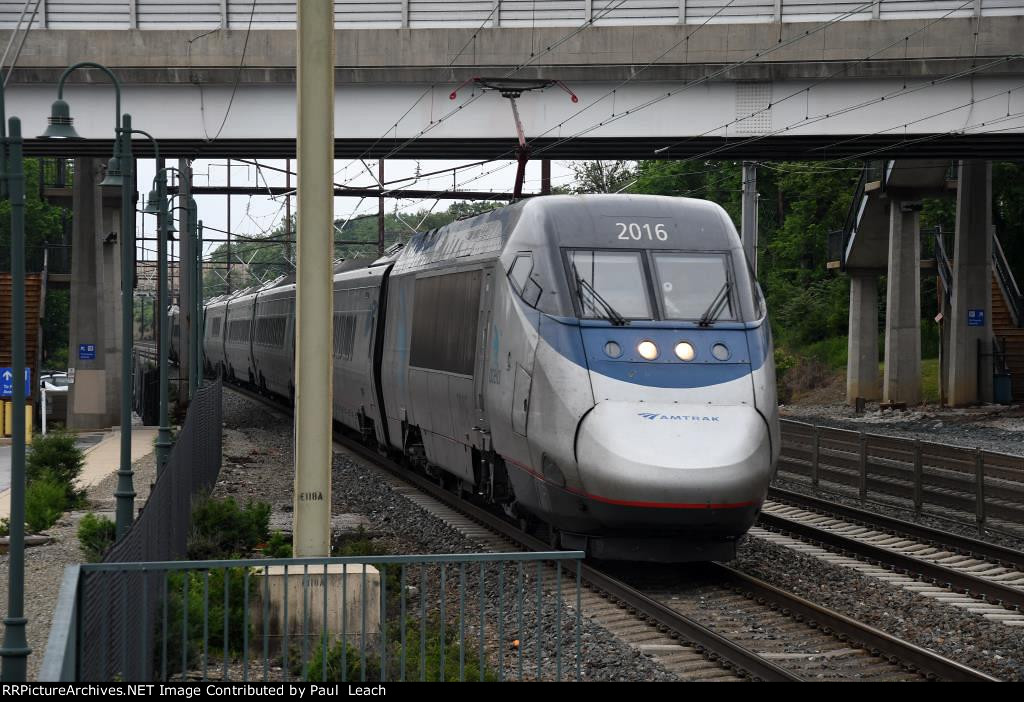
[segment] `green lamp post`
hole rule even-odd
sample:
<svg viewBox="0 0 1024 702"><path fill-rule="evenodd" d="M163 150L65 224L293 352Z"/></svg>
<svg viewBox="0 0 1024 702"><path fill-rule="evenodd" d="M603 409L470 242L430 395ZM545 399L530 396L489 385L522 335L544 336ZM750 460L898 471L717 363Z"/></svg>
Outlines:
<svg viewBox="0 0 1024 702"><path fill-rule="evenodd" d="M4 150L0 159L11 205L12 360L13 383L12 388L12 433L10 507L8 612L4 619L5 630L0 655L2 659L2 671L0 677L4 683L25 681L27 677L27 658L31 651L27 643L26 630L27 619L24 615L24 582L25 460L25 317L24 313L25 273L25 183L22 156L22 142L20 120L13 116L9 121L9 136L0 137ZM6 146L11 147L8 161Z"/></svg>
<svg viewBox="0 0 1024 702"><path fill-rule="evenodd" d="M70 73L81 68L95 68L106 74L112 81L115 91L115 140L113 157L109 160L106 176L101 185L121 186L121 267L122 329L121 400L120 417L121 429L118 480L114 495L116 499L116 532L118 540L125 535L132 524L135 494L131 461L132 374L133 338L133 288L135 245L135 179L131 140L132 129L131 115L121 113L121 85L116 76L105 66L92 62L79 62L67 68L59 79L57 100L52 104L48 127L39 138L77 140L81 138L74 129L69 106L63 99L64 84Z"/></svg>

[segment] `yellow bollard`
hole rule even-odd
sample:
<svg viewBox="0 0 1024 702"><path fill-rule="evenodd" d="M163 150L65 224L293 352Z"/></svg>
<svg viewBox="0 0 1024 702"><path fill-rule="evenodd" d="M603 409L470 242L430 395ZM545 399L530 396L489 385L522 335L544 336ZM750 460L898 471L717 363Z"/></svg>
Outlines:
<svg viewBox="0 0 1024 702"><path fill-rule="evenodd" d="M2 418L2 434L6 437L12 435L12 421L11 402L5 401L1 403L3 407Z"/></svg>
<svg viewBox="0 0 1024 702"><path fill-rule="evenodd" d="M25 408L25 441L26 447L32 443L33 427L33 416L34 414L32 405L26 404Z"/></svg>

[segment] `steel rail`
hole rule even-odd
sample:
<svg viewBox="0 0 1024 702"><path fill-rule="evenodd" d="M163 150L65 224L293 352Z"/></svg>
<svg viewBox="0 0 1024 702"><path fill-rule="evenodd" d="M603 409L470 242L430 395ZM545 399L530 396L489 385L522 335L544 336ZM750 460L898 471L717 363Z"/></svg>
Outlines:
<svg viewBox="0 0 1024 702"><path fill-rule="evenodd" d="M582 568L582 578L591 587L624 604L644 617L674 633L682 640L692 644L696 650L726 668L760 681L794 682L803 681L800 677L649 597L618 580L584 564ZM334 441L347 450L383 469L512 542L533 551L550 551L550 545L520 530L500 517L457 496L424 477L415 473L339 431L335 431ZM287 412L283 405L248 389L232 384L231 388L257 401Z"/></svg>
<svg viewBox="0 0 1024 702"><path fill-rule="evenodd" d="M775 587L758 579L722 564L713 563L712 570L721 580L740 590L749 593L759 601L771 602L794 616L820 628L846 638L851 642L874 653L912 665L914 669L941 680L965 682L972 681L998 682L999 680L915 645Z"/></svg>
<svg viewBox="0 0 1024 702"><path fill-rule="evenodd" d="M900 571L918 575L929 581L1008 607L1024 611L1024 591L1013 588L918 558L902 554L886 548L870 544L823 529L772 514L762 513L759 518L759 523L769 529L823 545L829 548L861 557L871 562L876 562Z"/></svg>
<svg viewBox="0 0 1024 702"><path fill-rule="evenodd" d="M1024 552L972 538L850 506L830 502L819 498L780 488L770 487L768 498L780 503L803 508L822 514L836 517L896 534L908 536L933 545L949 548L961 553L973 555L1004 565L1024 570Z"/></svg>
<svg viewBox="0 0 1024 702"><path fill-rule="evenodd" d="M732 585L746 590L756 597L772 603L862 645L873 653L877 651L938 679L956 681L999 681L997 679L791 594L720 564L713 564L719 575ZM754 680L796 682L804 679L652 598L622 581L584 563L581 576L587 584L641 616L673 633L710 659ZM335 431L335 441L354 454L382 468L507 539L531 550L549 551L552 546L524 532L497 515L465 500L339 431ZM239 393L287 412L286 407L246 388L232 385Z"/></svg>

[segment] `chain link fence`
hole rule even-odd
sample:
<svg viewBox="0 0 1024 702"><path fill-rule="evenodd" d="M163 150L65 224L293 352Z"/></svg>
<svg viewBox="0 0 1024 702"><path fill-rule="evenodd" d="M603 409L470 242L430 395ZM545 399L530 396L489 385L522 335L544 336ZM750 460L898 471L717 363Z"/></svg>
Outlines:
<svg viewBox="0 0 1024 702"><path fill-rule="evenodd" d="M193 495L212 490L221 468L222 387L218 381L200 389L192 401L184 424L172 448L166 468L159 476L141 513L126 536L107 553L103 563L146 563L176 561L186 557ZM155 632L153 625L164 585L163 575L144 569L112 578L110 572L82 572L82 579L78 644L78 680L146 680L151 679Z"/></svg>

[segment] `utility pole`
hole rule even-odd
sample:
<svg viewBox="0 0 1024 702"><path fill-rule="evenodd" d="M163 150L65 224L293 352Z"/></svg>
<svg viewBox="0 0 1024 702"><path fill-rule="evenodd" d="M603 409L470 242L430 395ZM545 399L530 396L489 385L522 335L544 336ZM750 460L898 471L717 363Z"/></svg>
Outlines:
<svg viewBox="0 0 1024 702"><path fill-rule="evenodd" d="M385 220L384 175L384 159L378 160L378 181L380 188L380 193L378 207L378 256L383 256L384 248Z"/></svg>
<svg viewBox="0 0 1024 702"><path fill-rule="evenodd" d="M744 161L742 165L742 208L741 237L744 250L756 276L757 270L757 254L758 222L757 202L758 198L756 180L756 162Z"/></svg>
<svg viewBox="0 0 1024 702"><path fill-rule="evenodd" d="M286 192L285 199L286 197L285 240L284 249L285 253L285 257L290 265L293 265L292 258L292 246L291 195ZM291 184L290 180L291 172L290 164L292 159L286 159L285 176L286 174L286 191L290 190Z"/></svg>
<svg viewBox="0 0 1024 702"><path fill-rule="evenodd" d="M231 160L227 159L226 165L227 177L226 214L227 218L226 223L226 232L227 242L226 247L227 251L226 260L226 291L229 295L232 292L230 275L231 271L231 183Z"/></svg>
<svg viewBox="0 0 1024 702"><path fill-rule="evenodd" d="M330 540L332 445L332 357L324 351L332 346L333 203L334 105L334 9L332 0L306 0L298 4L297 41L297 172L298 190L295 367L295 462L293 552L296 557L330 556Z"/></svg>

